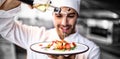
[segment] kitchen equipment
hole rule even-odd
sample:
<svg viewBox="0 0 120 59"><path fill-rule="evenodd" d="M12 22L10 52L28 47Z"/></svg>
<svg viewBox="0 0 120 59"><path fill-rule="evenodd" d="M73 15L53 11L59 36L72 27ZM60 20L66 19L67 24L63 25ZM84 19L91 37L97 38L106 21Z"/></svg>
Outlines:
<svg viewBox="0 0 120 59"><path fill-rule="evenodd" d="M89 19L87 22L88 27L87 30L87 35L86 36L91 39L100 42L98 43L109 44L116 44L120 42L120 22L118 21L117 21L113 22L115 21L103 20Z"/></svg>
<svg viewBox="0 0 120 59"><path fill-rule="evenodd" d="M85 19L86 17L87 32L86 37L87 37L92 40L98 43L107 44L107 45L114 44L119 44L120 40L120 24L119 15L116 13L106 10L91 10L93 11L88 10L90 11L85 11L81 13L82 17L83 15Z"/></svg>

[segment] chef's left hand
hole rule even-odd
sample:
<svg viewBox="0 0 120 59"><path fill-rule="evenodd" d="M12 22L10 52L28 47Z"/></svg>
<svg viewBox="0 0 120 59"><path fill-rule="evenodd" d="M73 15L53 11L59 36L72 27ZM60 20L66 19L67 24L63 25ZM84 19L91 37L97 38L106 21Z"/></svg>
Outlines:
<svg viewBox="0 0 120 59"><path fill-rule="evenodd" d="M48 57L50 57L52 59L75 59L75 56L77 55L66 55L68 56L64 55L48 55Z"/></svg>

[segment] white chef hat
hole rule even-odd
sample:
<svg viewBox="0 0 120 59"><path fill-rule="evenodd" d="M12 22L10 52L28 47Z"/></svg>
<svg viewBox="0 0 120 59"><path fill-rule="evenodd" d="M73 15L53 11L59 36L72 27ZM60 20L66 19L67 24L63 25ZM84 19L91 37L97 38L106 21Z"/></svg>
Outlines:
<svg viewBox="0 0 120 59"><path fill-rule="evenodd" d="M51 0L51 5L55 6L56 7L60 7L64 6L72 8L76 10L79 15L80 7L80 0Z"/></svg>

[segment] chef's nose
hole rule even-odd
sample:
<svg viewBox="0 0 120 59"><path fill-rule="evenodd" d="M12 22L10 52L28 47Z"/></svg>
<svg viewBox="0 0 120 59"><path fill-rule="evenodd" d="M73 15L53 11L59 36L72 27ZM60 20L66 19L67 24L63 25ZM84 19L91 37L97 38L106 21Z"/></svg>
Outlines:
<svg viewBox="0 0 120 59"><path fill-rule="evenodd" d="M62 25L66 26L68 22L67 19L67 17L64 17L62 20Z"/></svg>

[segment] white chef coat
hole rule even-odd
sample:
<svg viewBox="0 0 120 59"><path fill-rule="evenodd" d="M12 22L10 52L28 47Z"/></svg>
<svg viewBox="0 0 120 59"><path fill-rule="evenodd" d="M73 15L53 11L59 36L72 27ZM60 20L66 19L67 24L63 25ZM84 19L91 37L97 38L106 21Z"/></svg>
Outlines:
<svg viewBox="0 0 120 59"><path fill-rule="evenodd" d="M27 50L27 59L50 59L47 55L38 53L35 52L30 49L31 44L38 42L48 41L57 40L55 39L59 40L59 37L58 36L55 27L54 29L46 30L45 27L36 27L24 25L21 23L15 20L16 19L15 17L16 11L17 13L20 9L20 7L16 7L18 8L15 8L11 10L8 11L0 10L0 34L6 39L25 49ZM89 47L89 50L86 52L85 53L76 55L76 59L99 59L100 55L100 51L98 46L96 44L80 35L77 31L76 33L72 34L65 38L66 41L70 41L71 43L71 41L80 43L85 44Z"/></svg>

